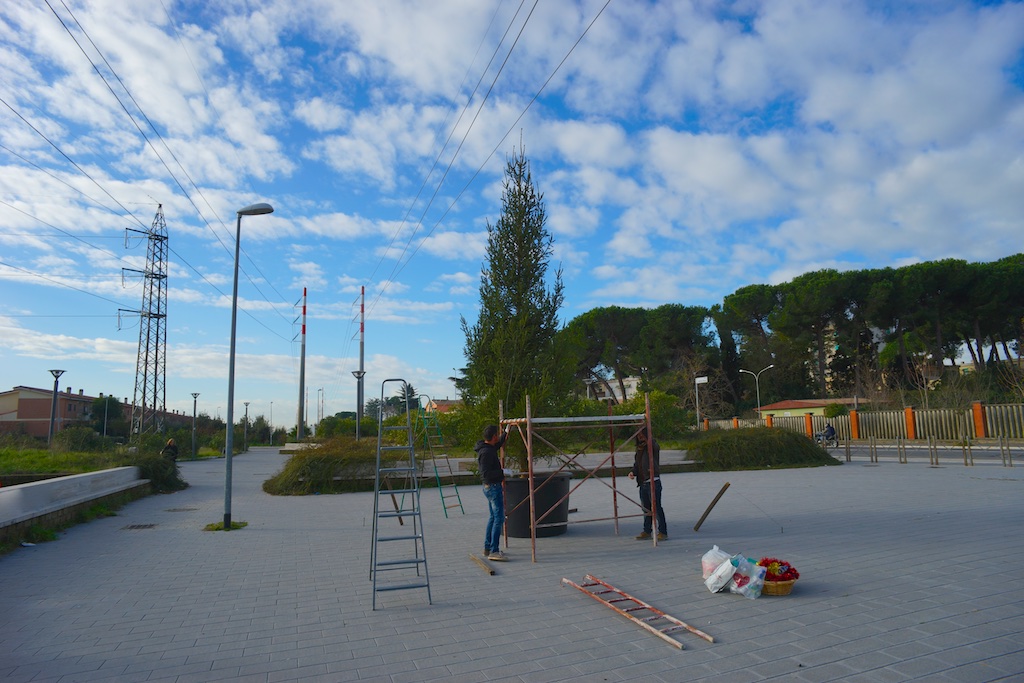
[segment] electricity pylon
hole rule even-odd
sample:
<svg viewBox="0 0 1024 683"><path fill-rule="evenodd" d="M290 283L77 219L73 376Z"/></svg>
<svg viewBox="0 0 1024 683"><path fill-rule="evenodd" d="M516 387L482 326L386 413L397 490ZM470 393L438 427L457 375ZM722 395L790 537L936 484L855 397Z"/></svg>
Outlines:
<svg viewBox="0 0 1024 683"><path fill-rule="evenodd" d="M131 439L138 441L143 433L151 431L162 431L166 405L166 328L167 306L167 261L168 239L162 205L158 206L151 228L148 232L127 228L131 232L146 234L148 241L146 270L123 269L142 275L144 284L142 302L139 312L140 324L136 376L131 422Z"/></svg>

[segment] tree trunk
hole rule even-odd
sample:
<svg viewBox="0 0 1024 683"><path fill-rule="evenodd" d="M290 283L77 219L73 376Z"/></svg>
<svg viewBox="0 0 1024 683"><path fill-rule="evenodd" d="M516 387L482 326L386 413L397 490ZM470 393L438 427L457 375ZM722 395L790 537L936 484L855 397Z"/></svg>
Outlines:
<svg viewBox="0 0 1024 683"><path fill-rule="evenodd" d="M980 372L980 371L984 370L985 366L983 348L983 342L980 330L980 325L978 319L974 319L974 331L977 356L980 367L975 368Z"/></svg>

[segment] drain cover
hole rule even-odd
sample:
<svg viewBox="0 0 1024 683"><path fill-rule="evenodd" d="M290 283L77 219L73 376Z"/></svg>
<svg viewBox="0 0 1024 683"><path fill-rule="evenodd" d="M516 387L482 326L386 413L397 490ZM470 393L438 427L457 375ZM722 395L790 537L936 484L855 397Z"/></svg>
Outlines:
<svg viewBox="0 0 1024 683"><path fill-rule="evenodd" d="M171 512L182 512L195 511L199 508L187 507L182 508L171 508L164 511Z"/></svg>
<svg viewBox="0 0 1024 683"><path fill-rule="evenodd" d="M126 530L136 530L151 529L155 528L156 524L132 524L126 526L121 529Z"/></svg>

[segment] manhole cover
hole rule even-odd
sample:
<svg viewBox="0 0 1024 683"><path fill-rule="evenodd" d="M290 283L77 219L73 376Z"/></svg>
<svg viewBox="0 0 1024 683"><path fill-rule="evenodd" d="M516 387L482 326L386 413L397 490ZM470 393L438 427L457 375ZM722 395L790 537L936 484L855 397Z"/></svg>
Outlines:
<svg viewBox="0 0 1024 683"><path fill-rule="evenodd" d="M151 529L155 528L156 524L131 524L133 525L128 525L122 528L124 530L136 530Z"/></svg>

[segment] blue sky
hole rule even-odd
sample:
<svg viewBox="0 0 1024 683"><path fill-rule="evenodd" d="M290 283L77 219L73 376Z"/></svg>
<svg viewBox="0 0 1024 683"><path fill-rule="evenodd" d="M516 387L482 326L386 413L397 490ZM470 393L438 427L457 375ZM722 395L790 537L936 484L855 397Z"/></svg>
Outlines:
<svg viewBox="0 0 1024 683"><path fill-rule="evenodd" d="M308 288L307 368L308 418L355 408L359 287L366 286L366 398L378 397L383 379L399 377L433 398L456 397L449 379L464 363L460 317L475 321L487 223L499 217L503 161L522 141L542 193L566 285L565 321L596 306L713 305L744 284L782 282L808 270L894 266L948 257L987 262L1020 251L1024 200L1024 7L1021 3L820 1L734 2L399 0L336 1L9 0L0 6L0 388L53 385L49 368L66 369L61 387L133 396L139 321L117 311L141 307L142 285L121 270L144 268L147 246L125 229L146 230L162 203L169 235L167 408L190 413L196 390L200 411L225 417L235 211L256 201L270 202L275 213L243 219L235 414L264 415L283 427L295 425L300 355L296 303Z"/></svg>

